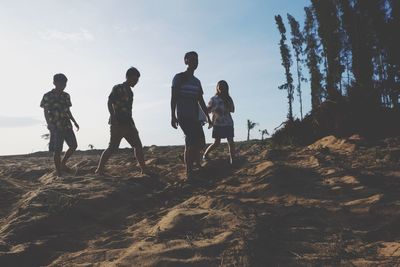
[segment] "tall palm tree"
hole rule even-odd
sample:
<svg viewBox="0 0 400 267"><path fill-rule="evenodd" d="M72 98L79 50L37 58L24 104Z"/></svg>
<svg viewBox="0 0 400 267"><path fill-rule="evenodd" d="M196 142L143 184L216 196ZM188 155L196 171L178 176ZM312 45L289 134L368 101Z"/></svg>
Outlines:
<svg viewBox="0 0 400 267"><path fill-rule="evenodd" d="M256 124L257 125L259 124L255 122L252 122L252 121L248 119L247 122L247 128L248 132L247 137L247 141L251 140L250 139L250 131L255 128Z"/></svg>
<svg viewBox="0 0 400 267"><path fill-rule="evenodd" d="M262 139L260 140L264 140L264 135L269 135L268 131L266 130L268 129L262 129L264 130L259 130L259 131L261 134Z"/></svg>
<svg viewBox="0 0 400 267"><path fill-rule="evenodd" d="M293 121L293 96L294 90L293 79L291 71L290 71L292 64L291 54L288 46L286 43L286 29L281 16L277 15L275 18L277 26L281 36L280 45L280 51L281 53L282 65L285 69L286 83L277 87L282 90L287 90L288 96L287 95L289 108L287 117L289 121Z"/></svg>
<svg viewBox="0 0 400 267"><path fill-rule="evenodd" d="M303 35L301 31L300 30L300 25L298 21L291 15L287 14L291 30L292 37L291 40L292 46L294 50L294 54L296 62L297 78L298 79L297 86L297 91L299 100L300 110L300 117L302 121L303 119L303 109L302 94L301 83L306 80L303 76L302 71L302 66L301 68L303 49L303 44L305 40Z"/></svg>

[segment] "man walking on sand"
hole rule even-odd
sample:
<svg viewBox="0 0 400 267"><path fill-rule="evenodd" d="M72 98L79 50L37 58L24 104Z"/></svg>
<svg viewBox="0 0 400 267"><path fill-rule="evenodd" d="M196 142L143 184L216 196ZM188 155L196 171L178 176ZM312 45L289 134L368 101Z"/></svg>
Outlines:
<svg viewBox="0 0 400 267"><path fill-rule="evenodd" d="M177 129L178 124L185 134L185 146L184 159L186 167L186 178L189 179L192 177L194 162L200 162L200 151L205 145L205 139L203 129L199 117L199 104L205 115L206 114L209 127L212 127L212 123L207 111L207 109L203 97L203 91L200 81L194 76L194 72L197 68L198 64L198 54L192 51L185 54L184 61L187 66L186 71L176 74L172 82L171 105L171 124L173 128Z"/></svg>
<svg viewBox="0 0 400 267"><path fill-rule="evenodd" d="M44 110L44 114L50 134L49 151L54 152L54 162L57 176L61 176L63 171L68 170L66 164L71 155L73 154L77 147L77 141L72 126L71 121L73 122L78 132L79 126L75 120L69 108L72 106L69 94L64 92L68 79L63 73L54 74L53 81L55 88L45 94L42 99L40 105ZM69 147L61 161L61 156L64 140Z"/></svg>
<svg viewBox="0 0 400 267"><path fill-rule="evenodd" d="M118 84L114 86L108 100L108 108L110 115L109 121L110 127L110 140L108 148L102 153L96 172L99 176L104 174L105 164L111 156L119 147L122 138L125 138L134 150L135 156L140 166L142 174L145 172L145 165L142 145L138 131L135 126L132 116L133 93L131 88L133 88L138 82L140 75L139 71L136 68L132 67L126 71L126 81L121 84Z"/></svg>

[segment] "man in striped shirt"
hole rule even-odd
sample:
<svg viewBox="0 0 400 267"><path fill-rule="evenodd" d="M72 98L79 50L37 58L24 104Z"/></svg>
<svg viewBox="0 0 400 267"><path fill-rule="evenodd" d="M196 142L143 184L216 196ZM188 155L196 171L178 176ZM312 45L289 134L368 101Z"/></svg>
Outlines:
<svg viewBox="0 0 400 267"><path fill-rule="evenodd" d="M194 76L194 72L197 68L198 64L198 56L196 52L192 51L185 54L184 60L187 67L187 71L176 74L172 82L171 105L171 124L173 128L177 129L178 124L185 134L185 151L184 155L186 168L187 179L190 179L192 175L193 165L194 162L199 160L201 156L200 151L205 145L205 138L201 123L199 120L199 104L207 118L207 120L210 126L212 125L203 97L203 91L200 81Z"/></svg>

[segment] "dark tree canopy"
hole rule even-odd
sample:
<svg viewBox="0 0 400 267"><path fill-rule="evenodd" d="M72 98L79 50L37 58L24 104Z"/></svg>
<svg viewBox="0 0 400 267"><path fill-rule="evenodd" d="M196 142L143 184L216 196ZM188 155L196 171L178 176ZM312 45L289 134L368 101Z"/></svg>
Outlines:
<svg viewBox="0 0 400 267"><path fill-rule="evenodd" d="M400 22L400 0L311 0L310 6L304 8L305 16L303 28L295 18L289 14L287 16L290 29L292 49L296 64L292 66L291 51L286 43L286 28L280 15L274 16L281 36L280 45L281 56L287 82L278 88L288 90L289 108L288 121L293 122L292 104L294 87L291 69L295 69L297 76L297 89L300 105L300 116L303 121L302 106L302 96L303 66L308 69L311 93L311 113L304 117L310 125L316 122L313 127L320 127L324 124L326 134L337 132L344 133L343 128L348 128L348 132L374 132L393 131L395 125L399 125L400 113L399 95L400 91L400 40L399 36ZM393 121L388 123L383 128L383 121Z"/></svg>
<svg viewBox="0 0 400 267"><path fill-rule="evenodd" d="M305 8L306 18L304 28L304 35L306 46L304 52L306 55L306 64L309 70L310 77L311 91L311 99L312 111L319 107L322 99L323 91L321 82L323 77L319 67L321 61L319 45L317 41L317 37L316 26L314 15L312 9L308 7Z"/></svg>
<svg viewBox="0 0 400 267"><path fill-rule="evenodd" d="M293 100L293 91L294 93L293 78L290 69L292 64L291 55L289 48L286 43L286 29L282 20L282 17L279 15L275 17L276 23L279 31L281 35L281 39L279 43L280 45L280 50L282 61L282 65L285 69L286 83L280 86L279 85L279 89L287 90L288 96L287 95L288 100L288 104L289 108L287 117L289 121L293 121L293 110L292 106Z"/></svg>
<svg viewBox="0 0 400 267"><path fill-rule="evenodd" d="M292 38L291 37L292 48L293 46L296 61L297 79L297 95L299 100L300 110L300 115L302 120L303 118L303 109L302 96L301 83L304 79L302 73L301 61L301 57L303 53L303 47L304 39L300 29L300 25L296 19L292 16L289 14L287 14L288 20L290 25Z"/></svg>

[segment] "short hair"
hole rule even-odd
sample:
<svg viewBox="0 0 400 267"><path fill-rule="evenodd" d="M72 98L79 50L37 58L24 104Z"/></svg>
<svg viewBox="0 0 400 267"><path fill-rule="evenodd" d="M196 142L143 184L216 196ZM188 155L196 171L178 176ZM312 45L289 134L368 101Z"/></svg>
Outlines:
<svg viewBox="0 0 400 267"><path fill-rule="evenodd" d="M189 51L191 52L187 52L184 57L185 60L191 56L195 56L198 57L198 56L197 52L193 51Z"/></svg>
<svg viewBox="0 0 400 267"><path fill-rule="evenodd" d="M53 82L67 82L68 80L66 76L62 73L57 73L59 74L55 74L53 77Z"/></svg>
<svg viewBox="0 0 400 267"><path fill-rule="evenodd" d="M126 72L126 77L134 75L135 76L140 77L140 72L134 67L130 67Z"/></svg>

